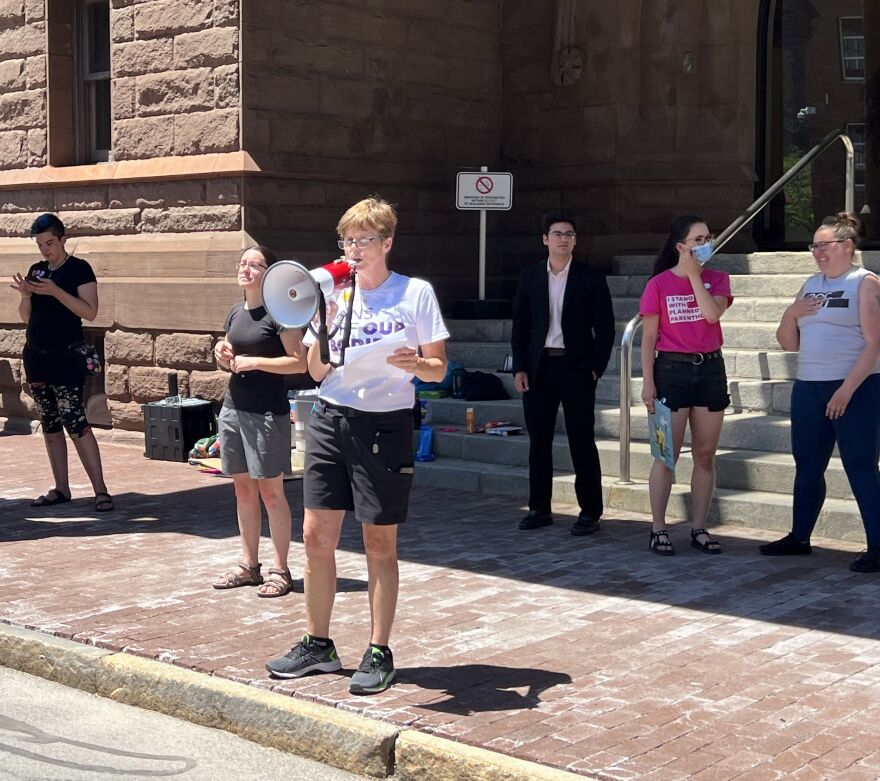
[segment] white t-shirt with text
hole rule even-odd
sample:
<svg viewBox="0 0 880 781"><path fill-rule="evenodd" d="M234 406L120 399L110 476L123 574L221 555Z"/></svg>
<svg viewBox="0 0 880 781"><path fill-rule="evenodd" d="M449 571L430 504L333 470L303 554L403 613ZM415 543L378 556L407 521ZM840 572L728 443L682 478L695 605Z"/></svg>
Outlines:
<svg viewBox="0 0 880 781"><path fill-rule="evenodd" d="M356 289L353 305L350 347L376 342L387 336L404 331L411 346L423 345L447 339L450 335L446 327L432 286L426 281L392 272L389 277L381 286L371 290ZM408 373L402 378L377 375L363 380L349 387L343 382L345 365L338 368L332 368L321 384L318 397L329 403L367 411L384 412L412 408L415 400L414 387L411 382L414 375ZM345 315L349 305L347 290L338 296L339 310L334 322L342 324L334 337L330 339L330 357L333 362L339 362ZM308 346L317 339L310 331L303 340Z"/></svg>

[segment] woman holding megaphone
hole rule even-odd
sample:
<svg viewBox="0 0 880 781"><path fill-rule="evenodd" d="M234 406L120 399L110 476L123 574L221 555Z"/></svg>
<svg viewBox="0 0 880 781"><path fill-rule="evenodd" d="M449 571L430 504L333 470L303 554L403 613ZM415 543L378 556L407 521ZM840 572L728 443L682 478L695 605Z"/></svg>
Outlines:
<svg viewBox="0 0 880 781"><path fill-rule="evenodd" d="M368 572L371 621L369 645L349 685L353 694L369 694L385 690L396 676L389 641L398 596L397 526L406 520L413 475L413 376L425 381L441 381L447 368L444 341L449 337L431 284L390 271L388 261L398 220L393 206L377 198L366 198L348 209L338 223L339 246L355 270L356 284L353 294L340 296L335 322L345 324L329 342L330 364L322 361L319 341L307 334L309 369L313 378L321 383L319 397L307 428L304 482L304 538L306 558L304 573L307 633L285 656L268 662L267 669L276 677L295 678L311 672L331 672L342 668L329 632L336 585L335 553L345 512L352 511L362 527Z"/></svg>
<svg viewBox="0 0 880 781"><path fill-rule="evenodd" d="M283 477L291 472L291 430L285 376L306 371L306 356L299 329L286 330L272 319L263 305L261 284L264 273L278 259L267 247L257 246L245 250L236 265L238 283L243 292L243 301L233 306L225 322L224 337L215 345L215 357L219 366L232 372L218 422L223 472L233 476L243 557L236 568L220 576L212 585L216 590L258 585L259 597L279 597L291 592L292 582L287 560L291 534L291 512L284 492ZM263 579L259 557L259 545L262 525L261 500L266 509L273 548L273 563Z"/></svg>

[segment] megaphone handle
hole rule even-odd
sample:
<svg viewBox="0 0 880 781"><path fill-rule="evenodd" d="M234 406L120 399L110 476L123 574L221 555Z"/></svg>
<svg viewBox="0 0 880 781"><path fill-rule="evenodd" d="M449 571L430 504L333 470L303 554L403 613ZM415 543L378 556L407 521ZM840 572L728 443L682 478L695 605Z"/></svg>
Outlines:
<svg viewBox="0 0 880 781"><path fill-rule="evenodd" d="M320 359L323 364L330 364L329 338L326 320L326 304L323 292L318 286L318 299L319 325L317 333L320 355Z"/></svg>
<svg viewBox="0 0 880 781"><path fill-rule="evenodd" d="M350 302L346 312L343 336L341 341L339 366L344 363L346 349L349 345L351 335L352 319L354 307L356 280L356 274L352 274L350 285Z"/></svg>

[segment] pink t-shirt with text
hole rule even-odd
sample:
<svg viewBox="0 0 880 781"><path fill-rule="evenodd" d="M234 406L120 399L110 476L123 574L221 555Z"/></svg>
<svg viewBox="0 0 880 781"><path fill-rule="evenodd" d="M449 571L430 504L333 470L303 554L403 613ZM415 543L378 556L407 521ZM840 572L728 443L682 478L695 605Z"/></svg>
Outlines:
<svg viewBox="0 0 880 781"><path fill-rule="evenodd" d="M720 323L708 323L696 301L691 283L687 278L679 277L670 269L650 279L641 297L639 310L642 315L659 315L659 329L656 347L658 351L693 353L705 353L715 351L723 345L723 339ZM734 299L731 294L729 275L721 271L703 268L701 272L702 283L712 296L725 296L729 306Z"/></svg>

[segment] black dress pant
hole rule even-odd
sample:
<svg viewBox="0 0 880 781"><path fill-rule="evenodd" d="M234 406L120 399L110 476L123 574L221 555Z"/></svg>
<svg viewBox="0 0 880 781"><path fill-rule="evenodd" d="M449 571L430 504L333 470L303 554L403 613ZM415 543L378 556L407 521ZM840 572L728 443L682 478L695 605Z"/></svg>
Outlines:
<svg viewBox="0 0 880 781"><path fill-rule="evenodd" d="M591 370L576 368L567 356L551 357L544 355L541 360L538 377L529 379L530 390L523 394L524 416L530 439L529 458L529 509L544 513L551 510L553 467L552 452L555 424L559 405L562 404L571 457L575 473L575 490L580 510L595 519L601 518L603 507L600 463L594 432L595 383Z"/></svg>

